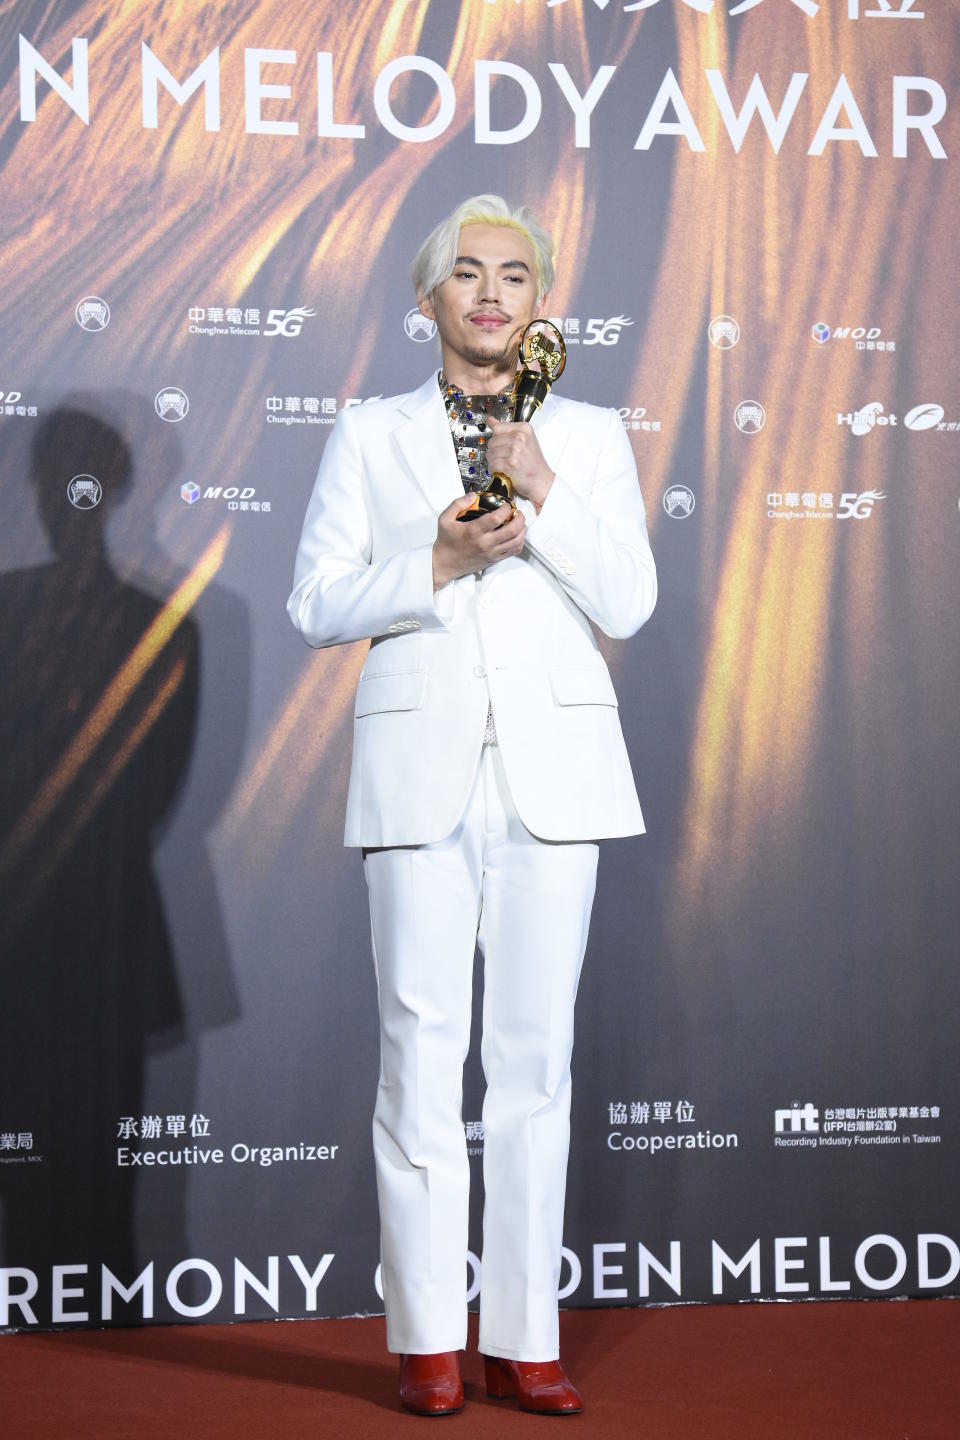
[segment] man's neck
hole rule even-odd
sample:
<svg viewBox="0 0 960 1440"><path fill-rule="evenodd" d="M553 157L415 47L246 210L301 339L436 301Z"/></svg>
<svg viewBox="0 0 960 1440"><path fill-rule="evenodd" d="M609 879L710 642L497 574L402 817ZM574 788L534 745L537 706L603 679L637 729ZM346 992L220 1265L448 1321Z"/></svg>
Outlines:
<svg viewBox="0 0 960 1440"><path fill-rule="evenodd" d="M447 383L455 386L467 395L495 395L510 387L514 381L515 367L505 368L495 365L473 365L456 355L442 356L443 375Z"/></svg>

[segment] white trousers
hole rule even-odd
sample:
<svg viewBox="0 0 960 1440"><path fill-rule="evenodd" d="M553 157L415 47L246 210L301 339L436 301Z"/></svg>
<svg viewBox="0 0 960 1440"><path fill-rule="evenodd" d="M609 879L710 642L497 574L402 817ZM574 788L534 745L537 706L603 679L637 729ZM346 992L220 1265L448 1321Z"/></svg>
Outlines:
<svg viewBox="0 0 960 1440"><path fill-rule="evenodd" d="M367 851L365 858L380 1006L381 1068L373 1128L380 1215L382 1276L389 1350L408 1354L458 1350L466 1345L466 1269L469 1169L462 1115L462 1072L469 1045L474 951L478 945L484 960L482 1061L487 1087L483 1108L485 1193L480 1310L480 1351L519 1361L558 1358L557 1304L568 1149L573 1012L595 887L598 845L539 841L523 826L512 804L498 747L485 746L465 813L453 834L435 844Z"/></svg>

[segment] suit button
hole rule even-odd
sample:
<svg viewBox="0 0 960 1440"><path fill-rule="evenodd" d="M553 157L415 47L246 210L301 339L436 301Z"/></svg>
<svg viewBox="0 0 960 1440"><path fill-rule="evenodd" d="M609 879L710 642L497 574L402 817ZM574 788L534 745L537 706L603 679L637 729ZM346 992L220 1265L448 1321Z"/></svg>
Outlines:
<svg viewBox="0 0 960 1440"><path fill-rule="evenodd" d="M487 671L481 664L474 667L474 675L478 678L485 678Z"/></svg>

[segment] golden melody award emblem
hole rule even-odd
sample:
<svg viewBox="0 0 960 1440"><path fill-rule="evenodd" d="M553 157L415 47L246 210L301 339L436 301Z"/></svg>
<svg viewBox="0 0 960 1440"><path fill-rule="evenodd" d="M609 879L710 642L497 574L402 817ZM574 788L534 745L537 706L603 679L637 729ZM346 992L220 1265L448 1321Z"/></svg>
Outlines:
<svg viewBox="0 0 960 1440"><path fill-rule="evenodd" d="M529 323L522 332L519 345L520 363L509 394L513 409L511 419L515 422L528 422L544 403L554 382L563 372L566 361L566 346L559 330L551 321L538 319ZM505 504L516 510L513 481L505 473L497 471L482 481L474 492L472 505L457 516L459 521L470 521Z"/></svg>

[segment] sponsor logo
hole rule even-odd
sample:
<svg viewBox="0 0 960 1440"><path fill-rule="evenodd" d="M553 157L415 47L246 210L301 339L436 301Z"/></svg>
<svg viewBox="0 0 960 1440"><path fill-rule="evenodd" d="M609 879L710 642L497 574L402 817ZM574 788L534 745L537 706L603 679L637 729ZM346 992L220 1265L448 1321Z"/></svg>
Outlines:
<svg viewBox="0 0 960 1440"><path fill-rule="evenodd" d="M595 344L610 346L617 344L623 329L633 325L632 319L622 314L607 320L591 319L587 321L583 343L584 347Z"/></svg>
<svg viewBox="0 0 960 1440"><path fill-rule="evenodd" d="M837 520L852 519L861 520L869 518L872 514L875 503L885 498L885 493L870 489L861 493L847 492L841 494L837 515Z"/></svg>
<svg viewBox="0 0 960 1440"><path fill-rule="evenodd" d="M854 343L857 350L866 351L895 352L897 342L893 339L881 339L881 327L877 326L837 326L832 328L825 322L820 321L813 325L811 333L814 341L820 345L826 345L830 340L839 341L849 340Z"/></svg>
<svg viewBox="0 0 960 1440"><path fill-rule="evenodd" d="M783 520L797 520L820 521L856 519L860 520L869 518L876 502L885 498L885 493L873 490L862 492L842 492L836 505L833 492L770 492L766 498L768 518Z"/></svg>
<svg viewBox="0 0 960 1440"><path fill-rule="evenodd" d="M661 420L648 419L646 407L633 407L625 406L619 408L619 413L625 429L628 430L660 433L662 426Z"/></svg>
<svg viewBox="0 0 960 1440"><path fill-rule="evenodd" d="M404 330L409 339L421 343L428 342L434 338L437 328L435 322L423 314L415 307L408 311L404 318Z"/></svg>
<svg viewBox="0 0 960 1440"><path fill-rule="evenodd" d="M943 405L928 402L916 405L907 411L903 418L904 427L912 431L936 430L940 432L955 432L960 430L960 420L947 420ZM885 415L883 404L878 401L874 401L854 412L837 412L837 425L850 425L853 434L862 436L879 426L896 427L899 423L896 414Z"/></svg>
<svg viewBox="0 0 960 1440"><path fill-rule="evenodd" d="M878 427L890 426L895 427L898 422L896 414L885 414L883 403L879 401L873 401L853 412L837 412L837 426L849 425L854 436L865 436Z"/></svg>
<svg viewBox="0 0 960 1440"><path fill-rule="evenodd" d="M298 336L301 332L305 319L315 317L316 311L311 308L299 306L288 310L274 309L269 312L266 326L263 331L264 336L270 336L275 335L287 338Z"/></svg>
<svg viewBox="0 0 960 1440"><path fill-rule="evenodd" d="M726 350L733 348L739 341L741 337L741 330L737 321L728 315L719 315L712 320L708 328L708 336L711 344L717 349Z"/></svg>
<svg viewBox="0 0 960 1440"><path fill-rule="evenodd" d="M99 504L102 497L102 488L99 481L91 475L85 474L79 474L71 479L67 487L67 495L70 502L75 508L83 510L93 509Z"/></svg>
<svg viewBox="0 0 960 1440"><path fill-rule="evenodd" d="M271 424L288 426L295 425L333 425L339 411L381 399L382 394L367 397L348 397L339 403L336 397L300 396L267 396L266 401L266 421Z"/></svg>
<svg viewBox="0 0 960 1440"><path fill-rule="evenodd" d="M155 410L160 418L170 423L176 423L183 420L189 411L189 401L186 393L176 387L168 387L158 392L155 398Z"/></svg>
<svg viewBox="0 0 960 1440"><path fill-rule="evenodd" d="M110 308L106 301L97 296L88 296L80 300L75 308L75 318L81 329L93 333L101 331L106 328L109 323L111 316Z"/></svg>
<svg viewBox="0 0 960 1440"><path fill-rule="evenodd" d="M945 416L945 412L942 406L935 404L921 404L912 408L904 417L904 424L909 430L922 431L935 428L940 428Z"/></svg>
<svg viewBox="0 0 960 1440"><path fill-rule="evenodd" d="M246 487L230 486L208 486L202 490L195 482L187 482L180 487L180 497L190 507L201 501L220 501L226 504L227 509L234 512L271 513L272 505L270 500L256 499L256 488L251 486Z"/></svg>
<svg viewBox="0 0 960 1440"><path fill-rule="evenodd" d="M794 1101L792 1107L785 1109L777 1109L774 1113L774 1126L776 1134L788 1131L795 1133L803 1131L812 1132L819 1131L819 1111L809 1102L800 1108L799 1102Z"/></svg>
<svg viewBox="0 0 960 1440"><path fill-rule="evenodd" d="M940 1144L942 1135L929 1133L925 1127L941 1118L940 1105L904 1105L816 1106L812 1101L802 1105L795 1101L790 1108L777 1109L774 1113L774 1144L779 1148L799 1149L873 1147L893 1147L917 1144Z"/></svg>
<svg viewBox="0 0 960 1440"><path fill-rule="evenodd" d="M738 405L734 413L734 419L737 427L742 433L753 434L762 430L766 422L766 414L763 406L758 401L748 400Z"/></svg>
<svg viewBox="0 0 960 1440"><path fill-rule="evenodd" d="M695 507L695 497L693 492L687 487L683 485L673 485L665 492L663 498L663 507L668 516L672 518L686 518L691 515Z"/></svg>
<svg viewBox="0 0 960 1440"><path fill-rule="evenodd" d="M309 307L299 306L290 309L272 308L268 310L265 324L261 319L261 307L215 306L191 306L188 311L189 333L197 335L234 335L293 338L300 335L305 320L315 316L317 312Z"/></svg>
<svg viewBox="0 0 960 1440"><path fill-rule="evenodd" d="M885 414L882 402L873 401L853 412L837 412L837 424L850 426L852 433L860 436L865 435L875 428L884 426L897 427L899 422L896 414ZM946 420L944 406L929 402L913 406L903 417L904 428L914 431L936 430L940 432L955 432L960 429L960 420Z"/></svg>
<svg viewBox="0 0 960 1440"><path fill-rule="evenodd" d="M600 317L590 318L584 323L580 317L571 317L549 316L549 320L562 332L567 346L578 345L588 346L595 345L613 346L618 343L622 330L634 324L633 320L623 313L606 320Z"/></svg>
<svg viewBox="0 0 960 1440"><path fill-rule="evenodd" d="M19 390L0 391L0 414L9 417L37 417L38 410L36 405L28 405L23 403L22 394Z"/></svg>

